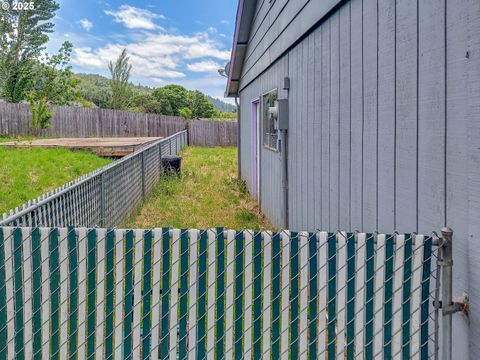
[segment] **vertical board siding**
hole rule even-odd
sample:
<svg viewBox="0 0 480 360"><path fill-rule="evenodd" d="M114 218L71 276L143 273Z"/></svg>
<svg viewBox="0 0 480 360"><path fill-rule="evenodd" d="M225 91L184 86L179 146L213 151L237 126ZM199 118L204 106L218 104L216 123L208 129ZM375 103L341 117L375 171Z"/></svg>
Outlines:
<svg viewBox="0 0 480 360"><path fill-rule="evenodd" d="M280 96L289 99L288 168L289 229L316 230L380 231L425 232L448 225L455 229L458 238L456 254L457 279L453 288L456 293L480 294L480 283L474 278L478 271L478 252L474 242L479 233L480 201L477 189L480 183L479 137L480 57L476 51L480 43L480 3L475 0L446 0L438 1L352 0L339 3L335 9L321 18L317 12L332 4L328 1L312 0L304 2L284 1L269 4L264 1L258 3L240 85L241 104L245 104L274 87L282 88L283 77L290 77L290 90ZM262 150L261 183L271 185L262 187L261 208L275 226L282 227L281 204L274 200L281 197L280 158ZM474 340L480 334L479 315L471 314L478 321L453 320L459 335L454 350L464 358L478 354L480 347ZM247 127L250 122L249 111L242 111L240 124L242 175L250 188L249 176L251 139ZM339 127L333 121L339 110ZM274 158L276 166L270 168L270 158ZM338 136L340 151L334 148Z"/></svg>
<svg viewBox="0 0 480 360"><path fill-rule="evenodd" d="M0 228L2 271L0 280L4 290L12 289L11 298L2 314L7 326L1 329L6 340L0 354L5 358L107 358L222 358L228 359L273 357L287 359L318 359L395 357L425 359L431 355L429 320L431 313L430 283L432 248L431 239L420 235L392 235L337 232L258 232L226 230L220 228L205 230L183 229L117 230L74 228ZM30 297L31 302L17 298L19 283L25 295L42 276L42 314L35 314L33 307L38 301L36 294ZM43 342L34 339L36 329ZM42 242L42 250L32 248ZM37 316L41 316L43 323L40 328Z"/></svg>
<svg viewBox="0 0 480 360"><path fill-rule="evenodd" d="M417 83L417 61L418 57L417 28L417 19L418 3L414 0L408 0L397 3L396 10L396 116L396 160L395 164L396 172L396 203L395 216L396 220L395 227L404 231L417 231L417 206L412 208L412 203L417 204L417 164L418 160L417 155L418 142L417 133L418 124L417 101L418 90Z"/></svg>

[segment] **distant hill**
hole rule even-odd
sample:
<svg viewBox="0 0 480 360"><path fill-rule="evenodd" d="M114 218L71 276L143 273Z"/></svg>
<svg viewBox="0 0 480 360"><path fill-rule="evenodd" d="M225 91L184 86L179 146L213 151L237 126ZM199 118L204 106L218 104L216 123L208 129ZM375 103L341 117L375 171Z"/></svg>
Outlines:
<svg viewBox="0 0 480 360"><path fill-rule="evenodd" d="M73 76L80 81L79 86L80 92L83 98L95 104L96 106L104 108L108 101L110 87L109 86L109 79L103 76L96 74L90 74L78 73ZM236 106L233 105L207 95L207 97L217 110L224 112L232 112L236 110ZM137 94L152 92L154 89L147 86L139 85L141 84L136 85L132 83L131 85Z"/></svg>
<svg viewBox="0 0 480 360"><path fill-rule="evenodd" d="M207 95L207 97L212 103L215 107L217 109L222 112L232 112L236 111L236 106L225 102L219 99L214 98Z"/></svg>

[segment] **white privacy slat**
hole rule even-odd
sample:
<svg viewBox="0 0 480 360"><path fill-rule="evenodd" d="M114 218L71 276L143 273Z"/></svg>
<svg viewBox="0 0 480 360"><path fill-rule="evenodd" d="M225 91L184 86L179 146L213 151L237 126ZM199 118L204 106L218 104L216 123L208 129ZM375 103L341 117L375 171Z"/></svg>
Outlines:
<svg viewBox="0 0 480 360"><path fill-rule="evenodd" d="M32 316L33 312L32 309L32 263L31 234L32 228L22 228L23 259L23 284L24 294L23 298L24 302L23 306L24 324L24 340L25 358L28 359L32 358L33 348L33 339Z"/></svg>
<svg viewBox="0 0 480 360"><path fill-rule="evenodd" d="M393 302L392 341L392 357L397 358L401 357L402 337L402 297L403 279L404 257L404 253L405 235L396 235L394 270Z"/></svg>
<svg viewBox="0 0 480 360"><path fill-rule="evenodd" d="M116 230L115 233L115 322L114 349L115 359L120 359L122 356L123 330L122 324L124 319L124 315L123 311L125 294L124 296L124 246L124 232L121 230Z"/></svg>
<svg viewBox="0 0 480 360"><path fill-rule="evenodd" d="M410 358L414 360L420 358L420 351L419 351L421 344L420 332L421 324L421 313L420 309L421 305L422 268L424 245L424 235L414 235L413 239L414 241L412 266L411 297L411 322L410 320L411 328L411 335Z"/></svg>
<svg viewBox="0 0 480 360"><path fill-rule="evenodd" d="M197 273L198 265L198 243L199 231L195 229L189 230L190 246L190 257L189 280L190 287L189 288L189 312L188 333L189 353L188 358L192 360L196 359L197 329L196 327L197 317L197 299L198 295L197 288L198 277Z"/></svg>
<svg viewBox="0 0 480 360"><path fill-rule="evenodd" d="M173 232L171 266L171 292L170 294L171 298L170 309L170 349L169 356L170 360L177 360L178 336L177 332L178 328L178 295L179 283L180 261L180 230L176 229Z"/></svg>
<svg viewBox="0 0 480 360"><path fill-rule="evenodd" d="M366 236L364 233L360 233L355 237L357 238L355 283L355 292L356 290L355 300L355 359L364 359L364 350L365 336L364 332L365 324L364 320L365 308L364 310L365 302L365 278L366 266L365 262L366 242Z"/></svg>
<svg viewBox="0 0 480 360"><path fill-rule="evenodd" d="M41 268L42 274L42 329L41 328L42 336L42 359L50 359L50 310L51 306L50 289L50 271L49 264L50 260L49 239L50 229L46 228L40 228L41 240L41 252L42 264Z"/></svg>
<svg viewBox="0 0 480 360"><path fill-rule="evenodd" d="M290 344L289 337L290 319L289 315L290 307L290 300L289 296L290 290L290 231L282 231L282 278L281 311L281 358L287 360L289 357L289 348Z"/></svg>
<svg viewBox="0 0 480 360"><path fill-rule="evenodd" d="M300 246L299 255L300 277L300 285L299 302L300 306L299 321L299 359L307 359L308 339L308 282L309 276L308 257L308 232L301 232L299 235L299 248Z"/></svg>
<svg viewBox="0 0 480 360"><path fill-rule="evenodd" d="M59 333L60 341L60 350L59 355L60 359L68 359L68 320L69 314L68 303L69 293L68 278L69 274L68 249L68 231L65 227L59 230L59 257L60 279L60 335Z"/></svg>
<svg viewBox="0 0 480 360"><path fill-rule="evenodd" d="M85 228L78 228L78 244L77 246L78 252L78 320L77 351L78 359L85 358L86 334L86 285L86 251L87 241L86 236L87 236ZM42 262L44 257L42 253ZM43 268L42 270L42 278L43 276Z"/></svg>
<svg viewBox="0 0 480 360"><path fill-rule="evenodd" d="M245 322L244 326L245 332L244 349L245 359L252 359L252 307L253 285L253 234L249 231L244 231L245 243L245 290L244 297L245 311L244 309Z"/></svg>
<svg viewBox="0 0 480 360"><path fill-rule="evenodd" d="M95 350L96 358L100 359L100 358L104 357L104 339L105 305L105 237L106 233L105 229L96 229L97 237L97 243L96 248L97 252L96 275L97 273L96 286L96 309Z"/></svg>
<svg viewBox="0 0 480 360"><path fill-rule="evenodd" d="M153 285L152 290L152 317L151 346L152 350L151 357L152 360L158 358L158 353L160 330L160 292L161 286L160 282L161 278L161 259L162 251L161 247L162 233L161 229L153 229L153 268L152 281Z"/></svg>
<svg viewBox="0 0 480 360"><path fill-rule="evenodd" d="M318 249L317 253L318 259L318 300L319 304L318 315L318 339L317 343L318 345L317 358L320 360L325 359L326 355L326 341L327 331L326 333L327 325L326 319L327 291L327 248L328 232L317 233Z"/></svg>
<svg viewBox="0 0 480 360"><path fill-rule="evenodd" d="M216 303L215 294L216 270L216 231L213 229L209 229L208 232L208 300L208 304L207 308L208 312L207 317L207 358L210 359L214 357L215 333L215 301Z"/></svg>
<svg viewBox="0 0 480 360"><path fill-rule="evenodd" d="M263 344L262 357L270 359L271 343L271 309L272 275L272 234L269 232L263 232L264 259L263 270L263 310L262 314L263 320Z"/></svg>
<svg viewBox="0 0 480 360"><path fill-rule="evenodd" d="M15 356L14 340L15 334L15 325L14 321L15 316L14 299L13 258L13 232L11 228L4 228L4 241L5 275L6 300L7 318L7 351L8 359L13 359Z"/></svg>
<svg viewBox="0 0 480 360"><path fill-rule="evenodd" d="M227 259L226 274L226 303L225 312L226 310L225 325L226 330L225 337L226 348L225 358L229 360L233 358L233 330L234 308L233 306L234 302L234 271L235 241L235 236L236 232L228 229L227 234L227 238L226 255Z"/></svg>
<svg viewBox="0 0 480 360"><path fill-rule="evenodd" d="M377 236L376 255L375 278L375 282L374 315L375 313L374 322L374 356L382 357L383 353L383 336L384 320L383 322L384 314L384 295L385 273L385 260L386 242L386 238L384 234L380 234Z"/></svg>
<svg viewBox="0 0 480 360"><path fill-rule="evenodd" d="M335 325L337 333L337 358L341 360L344 356L346 333L346 287L347 267L346 244L346 232L337 233L336 239L337 239L337 287L336 306L336 323Z"/></svg>
<svg viewBox="0 0 480 360"><path fill-rule="evenodd" d="M141 328L142 294L142 290L143 246L143 242L144 230L136 230L135 232L134 275L134 284L133 289L134 289L133 312L132 343L132 359L139 359L141 352Z"/></svg>

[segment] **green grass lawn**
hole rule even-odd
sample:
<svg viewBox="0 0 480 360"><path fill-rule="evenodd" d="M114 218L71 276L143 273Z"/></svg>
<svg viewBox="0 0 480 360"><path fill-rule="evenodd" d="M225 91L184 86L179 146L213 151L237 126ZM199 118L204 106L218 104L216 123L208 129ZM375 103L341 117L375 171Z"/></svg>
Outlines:
<svg viewBox="0 0 480 360"><path fill-rule="evenodd" d="M110 163L111 159L101 158L91 153L83 151L72 151L64 149L45 149L39 148L23 149L5 148L0 146L0 215L9 210L19 206L28 201L46 192L54 189L84 174ZM4 138L0 141L12 140Z"/></svg>
<svg viewBox="0 0 480 360"><path fill-rule="evenodd" d="M129 225L141 228L168 226L179 228L203 228L220 226L233 229L273 229L268 221L261 215L257 203L251 199L244 182L237 179L237 148L217 147L211 148L189 147L182 152L182 176L162 177L157 186L149 196L140 213Z"/></svg>

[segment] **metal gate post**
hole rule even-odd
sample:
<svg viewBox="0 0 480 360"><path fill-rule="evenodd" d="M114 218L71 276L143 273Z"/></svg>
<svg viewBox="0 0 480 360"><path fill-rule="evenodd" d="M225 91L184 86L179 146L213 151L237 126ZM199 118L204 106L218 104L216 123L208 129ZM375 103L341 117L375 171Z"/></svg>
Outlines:
<svg viewBox="0 0 480 360"><path fill-rule="evenodd" d="M100 225L101 227L105 227L105 218L106 214L105 205L105 186L104 175L105 173L103 172L100 177L101 194L100 195L101 197L100 202L101 206L100 213L101 218L100 221Z"/></svg>
<svg viewBox="0 0 480 360"><path fill-rule="evenodd" d="M144 156L145 152L144 150L141 154L141 163L142 181L142 199L145 200L146 193L145 184L145 163Z"/></svg>
<svg viewBox="0 0 480 360"><path fill-rule="evenodd" d="M453 312L452 309L453 305L452 282L453 251L452 247L453 229L446 227L441 229L442 235L441 257L442 275L443 284L442 295L442 329L443 333L442 346L442 360L452 360L452 316Z"/></svg>

